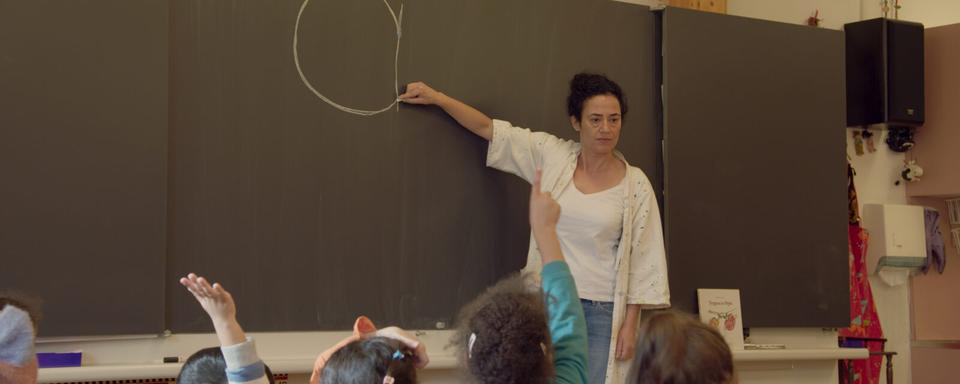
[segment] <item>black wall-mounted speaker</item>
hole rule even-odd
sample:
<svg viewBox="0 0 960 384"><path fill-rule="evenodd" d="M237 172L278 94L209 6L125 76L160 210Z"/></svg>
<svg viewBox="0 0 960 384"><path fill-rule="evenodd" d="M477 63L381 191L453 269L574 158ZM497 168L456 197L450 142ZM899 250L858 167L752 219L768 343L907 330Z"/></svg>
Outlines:
<svg viewBox="0 0 960 384"><path fill-rule="evenodd" d="M880 18L845 24L846 60L847 126L858 126L882 123L892 125L919 126L924 123L924 81L923 24Z"/></svg>

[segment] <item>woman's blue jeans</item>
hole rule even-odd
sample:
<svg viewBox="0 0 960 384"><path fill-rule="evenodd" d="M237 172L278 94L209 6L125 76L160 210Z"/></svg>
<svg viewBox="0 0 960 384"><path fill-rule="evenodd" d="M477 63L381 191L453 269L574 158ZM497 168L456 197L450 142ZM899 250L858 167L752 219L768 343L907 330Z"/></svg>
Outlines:
<svg viewBox="0 0 960 384"><path fill-rule="evenodd" d="M581 299L586 321L588 344L588 364L587 364L589 384L602 384L605 382L611 339L612 330L613 302L603 302Z"/></svg>

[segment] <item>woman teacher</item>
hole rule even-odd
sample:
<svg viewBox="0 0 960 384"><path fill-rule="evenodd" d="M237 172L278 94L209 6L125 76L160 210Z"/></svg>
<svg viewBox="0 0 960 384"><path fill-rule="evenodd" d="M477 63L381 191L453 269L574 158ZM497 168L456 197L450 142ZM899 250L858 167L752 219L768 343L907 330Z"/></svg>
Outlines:
<svg viewBox="0 0 960 384"><path fill-rule="evenodd" d="M537 169L542 169L542 185L561 205L561 214L557 227L562 249L576 282L587 321L589 354L588 367L590 383L623 383L632 363L641 308L661 308L669 306L669 291L661 223L655 192L647 177L639 168L631 166L616 148L627 109L623 93L619 85L602 75L582 73L572 77L566 109L572 128L579 133L579 142L564 140L550 134L516 127L506 121L493 120L474 108L418 82L409 84L399 100L406 103L439 106L465 128L489 141L487 165L532 181ZM531 241L526 270L536 268L542 264L535 242Z"/></svg>

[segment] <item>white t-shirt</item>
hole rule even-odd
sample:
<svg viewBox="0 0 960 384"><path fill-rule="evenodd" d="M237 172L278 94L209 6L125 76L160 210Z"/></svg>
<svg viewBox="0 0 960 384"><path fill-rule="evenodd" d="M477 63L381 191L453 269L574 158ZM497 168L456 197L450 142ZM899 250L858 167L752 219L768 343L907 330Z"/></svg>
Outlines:
<svg viewBox="0 0 960 384"><path fill-rule="evenodd" d="M622 232L624 205L624 183L622 180L618 185L603 191L584 195L571 181L558 198L558 202L561 207L561 213L557 226L557 231L563 253L576 282L580 298L594 301L613 302L616 282L616 256Z"/></svg>

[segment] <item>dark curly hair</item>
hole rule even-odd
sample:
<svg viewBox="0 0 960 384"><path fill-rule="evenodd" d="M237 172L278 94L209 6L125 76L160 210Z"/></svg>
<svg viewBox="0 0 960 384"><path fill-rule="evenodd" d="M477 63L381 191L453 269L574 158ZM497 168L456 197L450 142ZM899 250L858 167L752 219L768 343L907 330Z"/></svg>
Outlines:
<svg viewBox="0 0 960 384"><path fill-rule="evenodd" d="M218 347L209 347L200 350L188 357L176 379L176 383L181 384L226 384L229 382L226 374L226 362L221 349ZM264 365L265 374L270 384L274 384L274 377L268 366Z"/></svg>
<svg viewBox="0 0 960 384"><path fill-rule="evenodd" d="M40 300L29 295L13 291L2 291L0 294L0 310L2 310L8 305L15 307L27 313L31 321L35 335L39 330L39 324L42 318L41 307L42 304Z"/></svg>
<svg viewBox="0 0 960 384"><path fill-rule="evenodd" d="M639 332L639 342L636 349L637 359L637 384L658 384L662 383L685 384L724 384L731 383L735 377L731 351L727 344L717 330L695 319L691 315L674 311L663 311L651 315L642 325Z"/></svg>
<svg viewBox="0 0 960 384"><path fill-rule="evenodd" d="M388 374L393 377L395 384L413 384L417 382L415 362L415 352L398 341L393 339L382 337L372 337L351 342L333 354L322 370L321 384L361 384L382 383L384 377Z"/></svg>
<svg viewBox="0 0 960 384"><path fill-rule="evenodd" d="M504 384L523 383L547 383L554 375L553 354L543 293L532 282L528 276L518 274L506 278L489 288L460 310L457 329L450 344L456 348L463 367L466 367L475 382ZM469 341L472 334L477 335L471 350Z"/></svg>
<svg viewBox="0 0 960 384"><path fill-rule="evenodd" d="M593 96L602 95L611 95L616 97L620 105L620 113L622 117L626 116L628 109L626 98L619 85L605 76L606 75L582 72L573 76L570 82L570 92L567 99L567 105L568 115L575 118L578 122L581 120L584 103Z"/></svg>

